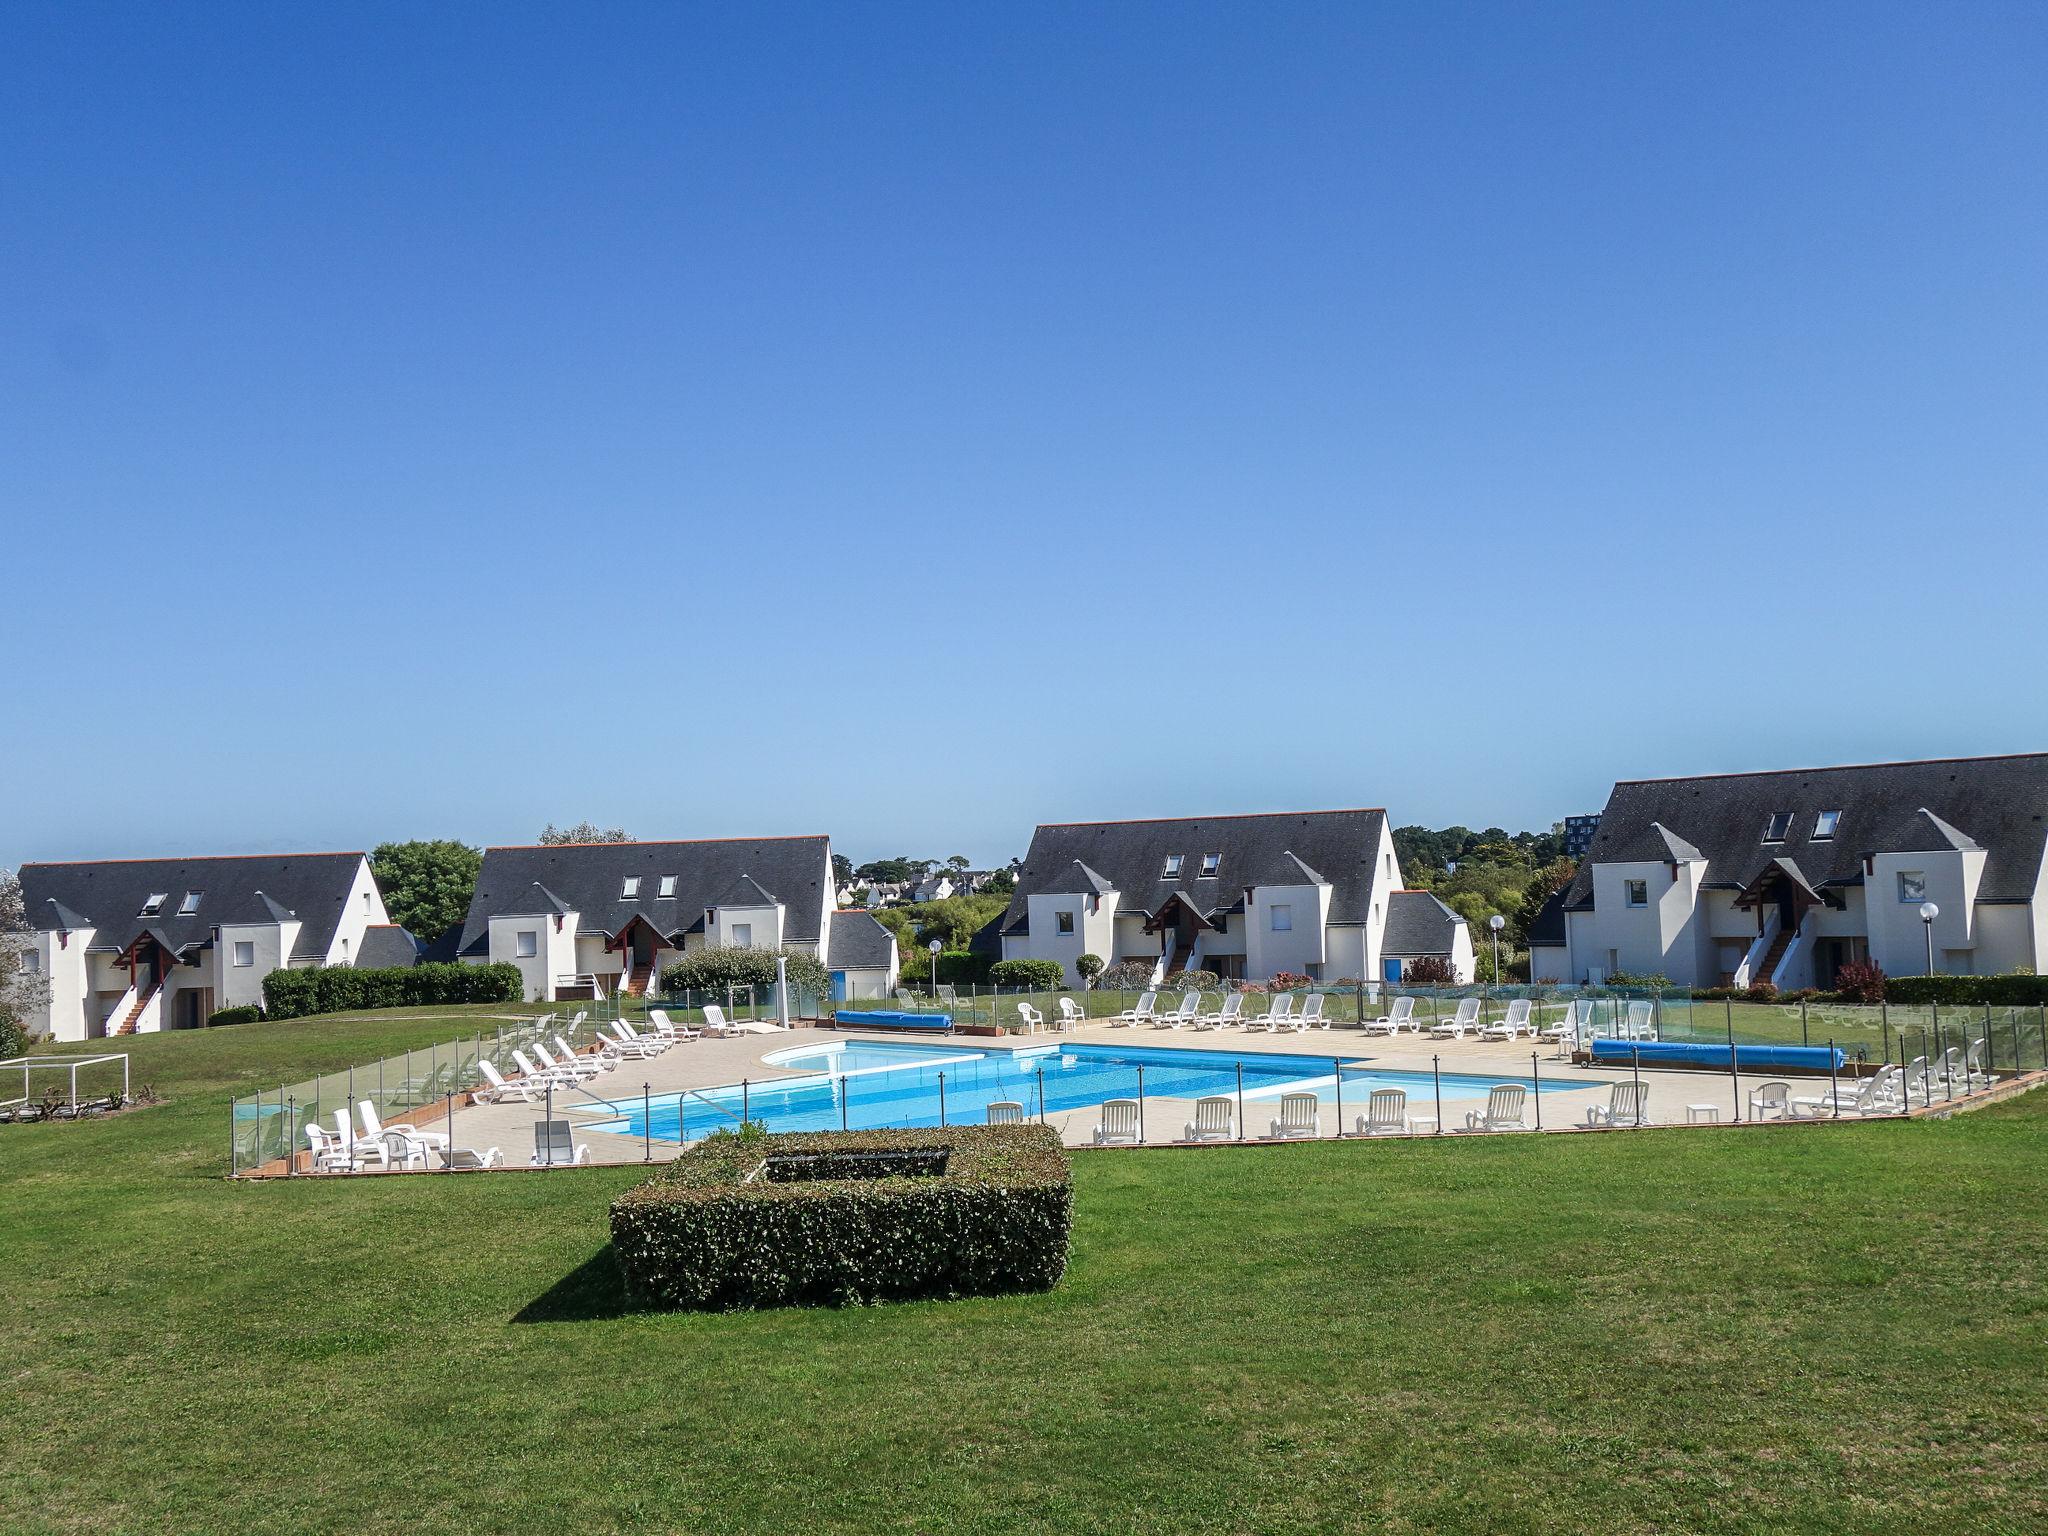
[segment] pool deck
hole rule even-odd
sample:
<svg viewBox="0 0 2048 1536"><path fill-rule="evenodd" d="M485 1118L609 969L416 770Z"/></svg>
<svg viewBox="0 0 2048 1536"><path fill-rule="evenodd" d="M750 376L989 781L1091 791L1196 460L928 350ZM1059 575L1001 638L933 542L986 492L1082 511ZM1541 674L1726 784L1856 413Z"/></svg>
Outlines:
<svg viewBox="0 0 2048 1536"><path fill-rule="evenodd" d="M997 1038L797 1027L784 1031L681 1043L649 1061L629 1061L590 1082L587 1093L556 1092L554 1112L577 1123L576 1138L598 1163L661 1161L677 1154L678 1146L591 1128L614 1114L596 1100L624 1101L692 1089L815 1075L815 1068L775 1067L763 1057L807 1045L913 1038L941 1046L994 1052L1039 1047L1058 1042L1196 1049L1345 1061L1384 1069L1428 1073L1435 1058L1444 1073L1526 1080L1537 1070L1548 1090L1539 1095L1544 1132L1579 1129L1590 1106L1607 1102L1609 1084L1631 1078L1628 1068L1573 1066L1546 1043L1432 1039L1418 1035L1369 1036L1344 1028L1277 1035L1238 1029L1202 1031L1117 1027L1096 1023L1069 1031ZM1789 1080L1795 1095L1824 1094L1827 1080L1751 1073L1732 1079L1727 1073L1642 1069L1651 1121L1661 1126L1689 1124L1689 1106L1713 1106L1720 1124L1733 1124L1738 1096L1745 1107L1750 1089L1767 1080ZM480 1150L497 1146L509 1167L526 1165L542 1104L515 1103L459 1106L451 1116L420 1117L424 1129L453 1132L453 1145ZM1176 1143L1194 1114L1193 1100L1147 1095L1145 1102L1146 1143ZM1090 1146L1099 1115L1096 1105L1046 1115L1068 1146ZM1445 1094L1442 1129L1462 1131L1467 1110L1483 1107L1483 1096ZM1264 1138L1278 1102L1266 1098L1246 1105L1245 1138ZM1345 1133L1364 1110L1363 1092L1344 1106ZM1437 1106L1426 1096L1410 1096L1410 1115L1433 1115ZM1324 1139L1338 1131L1327 1105L1320 1119ZM1570 1092L1547 1088L1558 1080L1578 1084Z"/></svg>

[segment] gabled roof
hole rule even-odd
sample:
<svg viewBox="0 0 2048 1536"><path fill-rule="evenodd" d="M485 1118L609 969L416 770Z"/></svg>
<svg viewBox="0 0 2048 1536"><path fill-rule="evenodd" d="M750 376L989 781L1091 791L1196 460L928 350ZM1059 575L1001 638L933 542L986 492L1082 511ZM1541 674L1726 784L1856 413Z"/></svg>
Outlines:
<svg viewBox="0 0 2048 1536"><path fill-rule="evenodd" d="M1567 943L1566 901L1571 887L1569 883L1548 897L1529 927L1529 940L1531 947L1564 947Z"/></svg>
<svg viewBox="0 0 2048 1536"><path fill-rule="evenodd" d="M577 912L583 931L615 936L637 916L668 938L702 930L706 908L739 903L726 897L745 878L756 893L743 904L759 905L768 891L780 892L785 943L816 943L832 889L828 838L821 836L502 847L486 848L476 890L462 928L460 952L470 956L487 951L489 918L534 913L530 888L539 884L560 906L546 909ZM637 877L640 883L633 899L623 897L625 880ZM659 896L662 876L676 877L671 896Z"/></svg>
<svg viewBox="0 0 2048 1536"><path fill-rule="evenodd" d="M1043 824L1036 828L1000 931L1012 935L1024 930L1031 895L1117 893L1117 911L1152 916L1176 893L1204 916L1240 909L1247 887L1323 884L1333 887L1329 922L1340 926L1366 923L1376 891L1387 883L1377 860L1386 819L1382 809L1351 810L1091 823ZM1203 855L1221 854L1216 876L1201 877ZM1182 857L1178 876L1163 878L1168 855Z"/></svg>
<svg viewBox="0 0 2048 1536"><path fill-rule="evenodd" d="M1382 947L1383 955L1406 958L1434 955L1447 956L1453 953L1458 931L1466 926L1464 919L1429 891L1404 890L1390 893L1387 899L1388 916Z"/></svg>
<svg viewBox="0 0 2048 1536"><path fill-rule="evenodd" d="M44 921L36 924L39 931L74 931L93 927L91 920L65 906L54 898L48 898L45 903ZM29 913L31 919L37 914Z"/></svg>
<svg viewBox="0 0 2048 1536"><path fill-rule="evenodd" d="M735 907L746 908L778 905L778 899L748 875L743 874L730 885L719 898L710 904L715 907Z"/></svg>
<svg viewBox="0 0 2048 1536"><path fill-rule="evenodd" d="M155 931L167 948L180 954L210 940L216 927L242 924L272 925L282 910L302 923L293 958L324 958L331 945L351 889L367 857L361 852L320 853L23 864L19 872L28 920L41 925L57 922L94 929L93 950L125 951L146 930ZM197 912L181 917L178 910L187 892L203 892ZM147 918L140 915L150 896L161 893L165 898L160 910ZM69 917L56 918L60 907Z"/></svg>
<svg viewBox="0 0 2048 1536"><path fill-rule="evenodd" d="M2038 885L2048 828L2048 754L2025 754L1619 782L1614 786L1594 840L1568 894L1567 908L1591 908L1593 863L1664 861L1673 856L1667 835L1675 835L1708 860L1707 886L1728 889L1747 888L1774 857L1790 859L1816 889L1860 885L1865 855L1982 848L1987 854L1979 901L2029 901ZM1766 844L1762 837L1773 813L1791 817L1784 840ZM1813 837L1822 810L1842 813L1832 838Z"/></svg>
<svg viewBox="0 0 2048 1536"><path fill-rule="evenodd" d="M410 932L401 925L370 925L366 929L353 962L357 968L394 968L411 967L419 962L421 947Z"/></svg>
<svg viewBox="0 0 2048 1536"><path fill-rule="evenodd" d="M1695 846L1659 823L1652 822L1651 831L1664 844L1669 858L1677 862L1703 862L1706 856Z"/></svg>
<svg viewBox="0 0 2048 1536"><path fill-rule="evenodd" d="M864 909L850 909L833 911L827 953L827 964L834 969L884 970L896 959L896 941L893 933Z"/></svg>

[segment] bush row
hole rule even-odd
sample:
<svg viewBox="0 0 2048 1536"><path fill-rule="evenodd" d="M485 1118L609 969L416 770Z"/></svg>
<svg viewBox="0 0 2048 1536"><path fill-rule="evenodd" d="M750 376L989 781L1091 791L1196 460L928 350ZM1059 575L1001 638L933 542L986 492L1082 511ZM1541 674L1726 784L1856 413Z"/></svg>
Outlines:
<svg viewBox="0 0 2048 1536"><path fill-rule="evenodd" d="M1888 1001L1905 1004L1988 1005L1996 1007L2023 1007L2048 1006L2048 977L2024 972L1981 976L1927 975L1888 978L1885 991Z"/></svg>
<svg viewBox="0 0 2048 1536"><path fill-rule="evenodd" d="M993 1294L1051 1288L1065 1271L1071 1228L1071 1172L1056 1133L1047 1126L1024 1125L768 1135L757 1128L711 1136L612 1204L610 1215L614 1249L631 1293L648 1305L701 1310ZM935 1154L944 1155L944 1173L923 1173Z"/></svg>
<svg viewBox="0 0 2048 1536"><path fill-rule="evenodd" d="M988 981L995 986L1021 988L1031 990L1057 990L1065 985L1065 969L1059 962L1047 960L1011 959L996 962L989 967Z"/></svg>
<svg viewBox="0 0 2048 1536"><path fill-rule="evenodd" d="M354 969L345 967L273 970L263 981L264 1013L273 1020L337 1012L433 1004L519 1002L525 997L521 974L516 965L427 964L411 967Z"/></svg>
<svg viewBox="0 0 2048 1536"><path fill-rule="evenodd" d="M793 992L829 993L830 981L826 967L814 955L794 950L776 951L755 947L715 946L692 951L661 970L660 984L666 996L679 997L688 992L720 994L727 990L766 989L778 985L778 958L786 962L786 972Z"/></svg>
<svg viewBox="0 0 2048 1536"><path fill-rule="evenodd" d="M217 1009L208 1016L207 1023L209 1027L252 1023L264 1017L262 1006L250 1004Z"/></svg>

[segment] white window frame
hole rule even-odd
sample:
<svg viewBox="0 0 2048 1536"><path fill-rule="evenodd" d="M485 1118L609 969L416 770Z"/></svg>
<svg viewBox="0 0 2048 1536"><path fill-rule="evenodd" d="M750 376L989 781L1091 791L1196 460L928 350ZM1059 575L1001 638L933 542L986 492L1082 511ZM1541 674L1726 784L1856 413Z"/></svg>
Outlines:
<svg viewBox="0 0 2048 1536"><path fill-rule="evenodd" d="M1178 879L1181 875L1184 865L1184 856L1180 854L1167 854L1165 858L1161 878L1169 880Z"/></svg>
<svg viewBox="0 0 2048 1536"><path fill-rule="evenodd" d="M1269 932L1292 932L1292 908L1291 903L1272 904L1268 909L1269 921Z"/></svg>
<svg viewBox="0 0 2048 1536"><path fill-rule="evenodd" d="M1899 870L1897 875L1898 901L1902 904L1917 905L1927 900L1926 875L1924 871ZM1910 890L1908 882L1912 882Z"/></svg>
<svg viewBox="0 0 2048 1536"><path fill-rule="evenodd" d="M1843 813L1839 810L1823 810L1816 814L1815 826L1811 840L1819 841L1833 839L1839 828L1840 821ZM1831 822L1825 819L1833 818Z"/></svg>
<svg viewBox="0 0 2048 1536"><path fill-rule="evenodd" d="M1198 878L1211 879L1219 877L1221 856L1220 852L1203 854Z"/></svg>
<svg viewBox="0 0 2048 1536"><path fill-rule="evenodd" d="M730 931L734 947L752 948L753 923L734 923Z"/></svg>
<svg viewBox="0 0 2048 1536"><path fill-rule="evenodd" d="M40 974L41 968L39 951L32 948L20 951L20 968L24 973L32 975Z"/></svg>
<svg viewBox="0 0 2048 1536"><path fill-rule="evenodd" d="M1056 930L1059 935L1073 935L1076 931L1076 914L1070 910L1062 909L1055 912Z"/></svg>
<svg viewBox="0 0 2048 1536"><path fill-rule="evenodd" d="M623 877L621 896L620 900L634 900L638 898L641 881L641 877Z"/></svg>
<svg viewBox="0 0 2048 1536"><path fill-rule="evenodd" d="M515 934L515 958L536 958L538 954L538 943L539 935L537 930L517 930Z"/></svg>
<svg viewBox="0 0 2048 1536"><path fill-rule="evenodd" d="M1624 893L1625 905L1631 908L1647 908L1648 902L1647 879L1625 879L1624 884Z"/></svg>
<svg viewBox="0 0 2048 1536"><path fill-rule="evenodd" d="M254 941L232 941L231 956L231 968L252 968L254 964Z"/></svg>
<svg viewBox="0 0 2048 1536"><path fill-rule="evenodd" d="M660 877L657 893L657 899L674 899L676 892L678 877L674 875L665 875Z"/></svg>
<svg viewBox="0 0 2048 1536"><path fill-rule="evenodd" d="M159 915L163 905L169 898L169 892L151 892L138 915L144 918L153 917Z"/></svg>

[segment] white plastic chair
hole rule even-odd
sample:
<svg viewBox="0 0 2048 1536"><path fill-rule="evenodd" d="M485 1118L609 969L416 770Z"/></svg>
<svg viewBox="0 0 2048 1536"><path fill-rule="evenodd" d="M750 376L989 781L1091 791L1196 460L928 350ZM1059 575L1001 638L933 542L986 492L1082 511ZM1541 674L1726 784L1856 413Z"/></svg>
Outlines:
<svg viewBox="0 0 2048 1536"><path fill-rule="evenodd" d="M1045 1025L1044 1015L1028 1002L1019 1001L1015 1006L1019 1017L1021 1029L1025 1032L1034 1033L1043 1029Z"/></svg>
<svg viewBox="0 0 2048 1536"><path fill-rule="evenodd" d="M1134 1027L1140 1024L1150 1024L1155 1020L1156 990L1145 990L1133 1007L1120 1013L1108 1022L1110 1027Z"/></svg>
<svg viewBox="0 0 2048 1536"><path fill-rule="evenodd" d="M1501 1020L1482 1029L1481 1038L1497 1040L1512 1040L1524 1032L1534 1036L1535 1031L1530 1019L1532 1003L1527 999L1514 999L1509 1002L1505 1015Z"/></svg>
<svg viewBox="0 0 2048 1536"><path fill-rule="evenodd" d="M1199 990L1189 989L1184 992L1177 1008L1171 1013L1157 1016L1152 1022L1154 1028L1178 1029L1184 1025L1192 1025L1198 1017L1200 1000Z"/></svg>
<svg viewBox="0 0 2048 1536"><path fill-rule="evenodd" d="M1331 1023L1325 1016L1325 995L1319 992L1308 994L1300 1013L1293 1022L1293 1027L1298 1031L1306 1031L1312 1027L1328 1029Z"/></svg>
<svg viewBox="0 0 2048 1536"><path fill-rule="evenodd" d="M1138 1100L1129 1098L1108 1099L1102 1104L1099 1123L1094 1132L1094 1144L1099 1145L1137 1145L1141 1142Z"/></svg>
<svg viewBox="0 0 2048 1536"><path fill-rule="evenodd" d="M703 1007L704 1027L703 1032L722 1038L735 1037L742 1033L736 1023L727 1020L720 1005L708 1004Z"/></svg>
<svg viewBox="0 0 2048 1536"><path fill-rule="evenodd" d="M357 1163L347 1148L332 1135L310 1120L304 1128L311 1151L313 1173L339 1173L356 1171Z"/></svg>
<svg viewBox="0 0 2048 1536"><path fill-rule="evenodd" d="M1366 1023L1363 1027L1363 1033L1370 1035L1396 1035L1404 1028L1419 1031L1420 1027L1413 1018L1416 1000L1413 996L1403 995L1393 999L1389 1012L1377 1020Z"/></svg>
<svg viewBox="0 0 2048 1536"><path fill-rule="evenodd" d="M1647 1112L1647 1085L1634 1081L1622 1081L1611 1084L1609 1103L1605 1106L1594 1105L1588 1108L1584 1124L1589 1128L1638 1128L1650 1124Z"/></svg>
<svg viewBox="0 0 2048 1536"><path fill-rule="evenodd" d="M1788 1082L1773 1080L1758 1085L1749 1092L1747 1100L1747 1113L1753 1121L1790 1118L1792 1114L1790 1086Z"/></svg>
<svg viewBox="0 0 2048 1536"><path fill-rule="evenodd" d="M1200 1016L1193 1027L1198 1030L1211 1030L1231 1027L1241 1023L1244 1004L1244 993L1232 992L1226 996L1218 1013Z"/></svg>
<svg viewBox="0 0 2048 1536"><path fill-rule="evenodd" d="M1317 1096L1311 1092L1286 1093L1280 1098L1280 1116L1270 1122L1269 1139L1290 1139L1313 1138L1319 1135L1319 1105Z"/></svg>
<svg viewBox="0 0 2048 1536"><path fill-rule="evenodd" d="M701 1032L688 1026L678 1026L671 1022L665 1010L651 1007L647 1014L649 1025L659 1037L689 1042L698 1039Z"/></svg>
<svg viewBox="0 0 2048 1536"><path fill-rule="evenodd" d="M1060 1011L1059 1029L1063 1032L1079 1029L1089 1021L1086 1012L1074 999L1063 996L1058 1000Z"/></svg>
<svg viewBox="0 0 2048 1536"><path fill-rule="evenodd" d="M1529 1089L1522 1084L1497 1084L1490 1089L1486 1109L1467 1111L1466 1130L1473 1131L1526 1130L1530 1128L1524 1117Z"/></svg>
<svg viewBox="0 0 2048 1536"><path fill-rule="evenodd" d="M1462 1038L1469 1033L1476 1033L1479 1027L1480 1003L1476 998L1461 999L1452 1018L1440 1021L1429 1030L1431 1038Z"/></svg>
<svg viewBox="0 0 2048 1536"><path fill-rule="evenodd" d="M1379 1088L1370 1092L1366 1113L1357 1118L1356 1127L1359 1133L1365 1135L1388 1134L1407 1134L1406 1091L1398 1088Z"/></svg>
<svg viewBox="0 0 2048 1536"><path fill-rule="evenodd" d="M1247 1030L1263 1029L1269 1032L1276 1032L1282 1027L1292 1027L1294 1022L1296 1001L1293 993L1283 992L1272 997L1266 1013L1248 1022Z"/></svg>
<svg viewBox="0 0 2048 1536"><path fill-rule="evenodd" d="M998 1125L1021 1124L1025 1122L1024 1108L1020 1101L993 1101L986 1107L986 1123L990 1125Z"/></svg>
<svg viewBox="0 0 2048 1536"><path fill-rule="evenodd" d="M540 1097L539 1086L524 1079L507 1080L500 1073L495 1065L487 1059L479 1059L478 1068L485 1085L476 1090L472 1096L481 1103L533 1102Z"/></svg>
<svg viewBox="0 0 2048 1536"><path fill-rule="evenodd" d="M1233 1100L1227 1096L1216 1095L1199 1098L1195 1103L1195 1120L1186 1123L1184 1139L1190 1141L1230 1140L1234 1137Z"/></svg>

